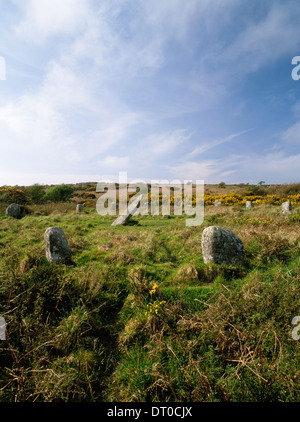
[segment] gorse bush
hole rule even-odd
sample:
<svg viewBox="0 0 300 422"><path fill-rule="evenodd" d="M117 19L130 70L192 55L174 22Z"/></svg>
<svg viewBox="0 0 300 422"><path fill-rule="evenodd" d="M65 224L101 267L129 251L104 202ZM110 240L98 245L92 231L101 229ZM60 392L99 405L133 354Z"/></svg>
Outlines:
<svg viewBox="0 0 300 422"><path fill-rule="evenodd" d="M39 204L39 203L43 202L44 198L44 186L43 186L36 184L35 185L28 187L27 190L28 196L31 203L35 203Z"/></svg>
<svg viewBox="0 0 300 422"><path fill-rule="evenodd" d="M1 202L10 203L14 203L23 204L21 205L27 204L28 200L27 194L25 189L9 187L3 187L5 188L0 188L0 200Z"/></svg>
<svg viewBox="0 0 300 422"><path fill-rule="evenodd" d="M222 205L228 206L235 205L245 205L246 201L251 201L255 204L266 204L279 205L287 201L291 201L292 204L300 204L300 194L280 195L273 194L271 195L266 193L265 192L263 196L260 192L248 191L243 194L238 194L234 192L223 194L213 194L205 193L203 198L204 200L204 205L214 205L214 202L217 200L221 201ZM183 195L171 195L169 200L168 195L158 194L160 195L148 193L148 201L156 203L157 205L161 205L163 200L166 201L170 201L170 206L176 205L180 205L183 199ZM186 202L194 206L199 199L195 194L185 196Z"/></svg>
<svg viewBox="0 0 300 422"><path fill-rule="evenodd" d="M63 184L60 185L51 187L47 190L44 196L44 200L48 201L61 202L67 201L73 196L74 192L74 188L71 186Z"/></svg>

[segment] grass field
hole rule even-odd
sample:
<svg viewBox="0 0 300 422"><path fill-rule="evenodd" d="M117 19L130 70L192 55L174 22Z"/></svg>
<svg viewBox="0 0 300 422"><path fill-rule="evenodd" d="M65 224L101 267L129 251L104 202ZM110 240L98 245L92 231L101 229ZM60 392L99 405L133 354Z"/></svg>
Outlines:
<svg viewBox="0 0 300 422"><path fill-rule="evenodd" d="M94 201L90 201L82 214L76 214L74 202L27 204L28 214L18 221L4 216L6 204L0 204L0 312L7 324L6 341L0 341L0 401L183 401L300 401L300 342L292 338L292 319L300 313L299 289L300 275L300 204L295 203L291 217L283 215L280 205L258 204L248 212L243 205L206 206L204 223L198 227L186 227L184 216L135 216L127 225L111 227L114 217L102 217L97 214ZM230 228L245 244L247 267L206 266L201 253L201 236L203 229L211 224ZM46 260L43 235L48 226L59 226L64 230L73 254L74 266L51 264Z"/></svg>

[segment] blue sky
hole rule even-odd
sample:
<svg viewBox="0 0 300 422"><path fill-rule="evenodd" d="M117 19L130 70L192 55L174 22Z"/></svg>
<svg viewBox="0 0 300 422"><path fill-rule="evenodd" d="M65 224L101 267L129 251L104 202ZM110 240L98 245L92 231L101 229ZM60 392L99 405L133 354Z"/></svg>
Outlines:
<svg viewBox="0 0 300 422"><path fill-rule="evenodd" d="M203 180L207 183L257 183L262 180L269 184L299 182L300 154L300 81L292 80L292 57L300 55L300 3L295 0L138 0L0 0L0 55L5 62L5 80L0 80L0 185L19 185L97 181L105 179L117 180L119 172L127 171L129 179Z"/></svg>

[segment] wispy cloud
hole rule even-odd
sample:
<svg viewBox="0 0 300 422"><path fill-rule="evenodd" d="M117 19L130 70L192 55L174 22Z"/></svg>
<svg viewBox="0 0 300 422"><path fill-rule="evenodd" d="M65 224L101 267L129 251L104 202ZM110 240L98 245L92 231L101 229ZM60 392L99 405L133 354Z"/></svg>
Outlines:
<svg viewBox="0 0 300 422"><path fill-rule="evenodd" d="M15 27L15 32L18 37L28 41L40 44L44 43L49 37L60 35L74 35L79 29L83 29L88 23L88 19L92 16L89 0L66 0L62 1L58 0L29 0L25 1L19 0L13 0L16 5L22 9L24 18Z"/></svg>
<svg viewBox="0 0 300 422"><path fill-rule="evenodd" d="M284 132L282 135L282 139L288 144L298 146L300 146L300 121L298 121L286 130Z"/></svg>
<svg viewBox="0 0 300 422"><path fill-rule="evenodd" d="M282 152L274 153L243 155L233 155L225 158L227 160L215 159L206 159L198 162L194 161L189 161L176 165L167 166L173 178L197 180L205 179L205 183L218 183L225 180L229 183L239 183L243 182L258 183L258 181L263 180L267 183L284 183L295 182L299 180L299 170L300 154L293 155L289 155Z"/></svg>
<svg viewBox="0 0 300 422"><path fill-rule="evenodd" d="M8 171L6 172L0 171L0 180L9 180L9 185L29 186L35 184L47 185L50 184L74 183L95 182L102 180L103 176L102 174L88 173L60 173L56 171L48 172L38 172L36 171L31 173L30 171L25 172L23 171ZM108 175L107 178L109 180L113 180L113 176Z"/></svg>
<svg viewBox="0 0 300 422"><path fill-rule="evenodd" d="M294 54L298 47L298 41L300 34L300 29L298 24L300 16L300 10L294 1L284 3L275 1L269 3L270 7L265 8L265 13L260 13L258 19L249 20L246 24L243 30L239 32L233 41L218 55L218 59L222 64L222 70L226 72L227 77L231 71L232 76L239 75L244 78L247 73L256 71L260 69L271 65L282 57L287 57Z"/></svg>
<svg viewBox="0 0 300 422"><path fill-rule="evenodd" d="M173 155L177 148L182 145L187 143L190 138L192 134L185 129L176 129L165 132L159 133L155 133L150 135L141 141L139 147L140 153L147 161L156 159L165 156L169 157Z"/></svg>
<svg viewBox="0 0 300 422"><path fill-rule="evenodd" d="M253 153L249 155L238 155L230 157L226 161L227 166L235 168L236 171L235 176L232 180L238 183L239 175L243 174L244 181L248 181L254 183L258 183L259 180L263 180L267 183L283 183L296 182L299 178L299 172L300 154L290 154L283 152L268 152L264 154Z"/></svg>
<svg viewBox="0 0 300 422"><path fill-rule="evenodd" d="M189 160L195 157L199 156L207 151L223 144L231 141L237 137L239 137L244 134L248 133L249 131L254 129L248 129L250 130L245 130L238 133L232 134L224 138L211 141L205 143L200 145L195 148L184 157L184 160Z"/></svg>
<svg viewBox="0 0 300 422"><path fill-rule="evenodd" d="M197 180L203 180L207 183L211 183L215 181L218 176L219 178L220 169L219 160L209 159L207 160L202 160L198 162L194 161L186 161L183 163L175 165L168 164L167 168L172 179L187 180L191 180L194 182Z"/></svg>

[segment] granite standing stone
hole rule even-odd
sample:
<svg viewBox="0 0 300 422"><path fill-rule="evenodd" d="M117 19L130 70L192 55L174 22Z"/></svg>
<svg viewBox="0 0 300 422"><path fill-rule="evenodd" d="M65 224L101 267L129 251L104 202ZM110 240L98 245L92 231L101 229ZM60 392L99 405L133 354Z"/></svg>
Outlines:
<svg viewBox="0 0 300 422"><path fill-rule="evenodd" d="M218 200L215 200L214 205L215 206L221 206L222 204L222 202Z"/></svg>
<svg viewBox="0 0 300 422"><path fill-rule="evenodd" d="M120 225L123 224L129 220L136 211L143 197L142 193L128 208L126 213L119 216L112 224L112 226Z"/></svg>
<svg viewBox="0 0 300 422"><path fill-rule="evenodd" d="M282 210L283 214L291 214L292 207L291 202L292 201L289 201L282 203Z"/></svg>
<svg viewBox="0 0 300 422"><path fill-rule="evenodd" d="M83 205L81 204L77 204L76 208L76 212L79 213L83 211Z"/></svg>
<svg viewBox="0 0 300 422"><path fill-rule="evenodd" d="M68 264L72 263L71 254L71 250L65 235L63 231L60 227L48 227L45 232L44 236L46 252L46 257L49 262L54 263L63 263Z"/></svg>
<svg viewBox="0 0 300 422"><path fill-rule="evenodd" d="M246 201L246 210L247 210L251 209L253 205L252 202L253 201Z"/></svg>
<svg viewBox="0 0 300 422"><path fill-rule="evenodd" d="M245 265L245 252L243 244L239 237L228 229L216 226L210 226L203 230L201 243L204 262L207 264L211 263L229 265Z"/></svg>
<svg viewBox="0 0 300 422"><path fill-rule="evenodd" d="M19 219L20 218L22 217L22 212L21 208L18 204L12 203L6 210L6 216L8 216Z"/></svg>

